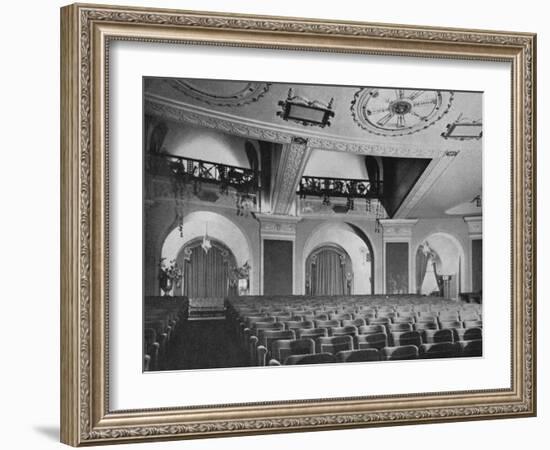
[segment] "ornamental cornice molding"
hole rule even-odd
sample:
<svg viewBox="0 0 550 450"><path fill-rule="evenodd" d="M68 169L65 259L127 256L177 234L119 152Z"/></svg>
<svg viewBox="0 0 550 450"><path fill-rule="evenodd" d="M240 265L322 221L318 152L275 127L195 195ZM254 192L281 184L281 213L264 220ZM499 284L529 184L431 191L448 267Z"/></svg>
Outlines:
<svg viewBox="0 0 550 450"><path fill-rule="evenodd" d="M296 228L297 224L301 219L300 217L274 214L262 214L258 213L254 215L260 223L261 238L294 238L296 234Z"/></svg>
<svg viewBox="0 0 550 450"><path fill-rule="evenodd" d="M412 158L434 158L440 156L446 151L440 147L436 148L421 146L400 145L393 143L369 143L362 140L346 140L336 136L325 136L308 129L298 129L246 119L222 112L171 100L151 94L145 94L145 112L156 117L160 117L177 122L182 122L194 126L209 128L236 136L255 139L283 144L290 143L295 135L307 138L309 148L313 149L382 156Z"/></svg>
<svg viewBox="0 0 550 450"><path fill-rule="evenodd" d="M483 220L482 216L473 216L469 217L464 217L464 220L468 227L469 238L481 238L483 230Z"/></svg>
<svg viewBox="0 0 550 450"><path fill-rule="evenodd" d="M297 216L283 215L276 214L256 213L255 216L261 224L274 222L279 223L292 224L296 224L302 220L302 218Z"/></svg>
<svg viewBox="0 0 550 450"><path fill-rule="evenodd" d="M394 240L397 239L401 239L404 241L408 241L411 239L414 226L417 224L418 220L416 219L380 219L379 221L383 229L383 239L386 240L390 239Z"/></svg>
<svg viewBox="0 0 550 450"><path fill-rule="evenodd" d="M289 143L292 139L292 134L249 124L240 123L233 119L225 118L220 115L215 115L206 113L199 110L194 110L150 100L145 100L145 112L155 116L159 116L171 120L178 122L183 122L190 125L212 129L233 135L276 143Z"/></svg>
<svg viewBox="0 0 550 450"><path fill-rule="evenodd" d="M363 141L346 141L316 136L308 139L308 145L313 149L337 151L360 154L367 154L373 156L404 157L402 158L432 158L439 157L445 151L440 148L406 146L391 144L366 143Z"/></svg>

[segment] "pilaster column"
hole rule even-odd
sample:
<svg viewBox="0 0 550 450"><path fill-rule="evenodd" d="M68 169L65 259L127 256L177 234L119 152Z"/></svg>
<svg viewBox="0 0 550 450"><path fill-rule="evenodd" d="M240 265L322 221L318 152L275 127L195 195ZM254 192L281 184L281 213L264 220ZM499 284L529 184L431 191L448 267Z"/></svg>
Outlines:
<svg viewBox="0 0 550 450"><path fill-rule="evenodd" d="M287 293L291 294L296 293L296 271L298 264L295 253L296 227L301 218L293 216L265 214L255 214L260 223L260 237L261 267L260 286L262 294L274 294L279 288L281 293ZM272 286L272 278L277 270L279 273L281 286Z"/></svg>
<svg viewBox="0 0 550 450"><path fill-rule="evenodd" d="M285 215L290 213L291 207L296 197L296 191L312 149L308 148L307 139L297 138L293 138L292 143L283 145L282 152L279 162L276 169L276 173L272 191L273 193L271 201L271 213L279 215Z"/></svg>
<svg viewBox="0 0 550 450"><path fill-rule="evenodd" d="M468 262L469 274L470 282L468 291L472 292L477 292L482 290L482 280L483 276L482 272L483 246L482 236L483 230L483 225L482 216L475 216L471 217L465 217L464 220L468 228L468 232L470 244L470 258Z"/></svg>
<svg viewBox="0 0 550 450"><path fill-rule="evenodd" d="M407 293L415 292L414 268L412 251L410 247L411 243L413 229L417 222L417 219L381 219L380 221L383 231L383 253L384 293L388 294Z"/></svg>

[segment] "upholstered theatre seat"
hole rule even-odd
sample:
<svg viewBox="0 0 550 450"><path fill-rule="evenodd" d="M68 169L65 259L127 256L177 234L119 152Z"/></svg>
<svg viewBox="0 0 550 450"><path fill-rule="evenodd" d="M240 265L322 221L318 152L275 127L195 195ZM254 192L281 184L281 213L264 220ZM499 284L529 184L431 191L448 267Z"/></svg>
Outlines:
<svg viewBox="0 0 550 450"><path fill-rule="evenodd" d="M339 336L323 337L319 338L320 350L321 353L328 353L335 354L343 350L353 350L353 340L352 336L344 335L346 336Z"/></svg>
<svg viewBox="0 0 550 450"><path fill-rule="evenodd" d="M423 334L424 336L424 343L429 343L454 342L454 334L452 329L442 329L440 330L424 330Z"/></svg>
<svg viewBox="0 0 550 450"><path fill-rule="evenodd" d="M321 353L320 342L321 337L328 337L328 328L313 328L311 329L300 329L296 330L297 338L302 339L307 338L311 339L315 341L315 353Z"/></svg>
<svg viewBox="0 0 550 450"><path fill-rule="evenodd" d="M391 339L394 346L403 346L412 345L419 346L422 342L420 333L416 331L407 331L403 332L391 332Z"/></svg>
<svg viewBox="0 0 550 450"><path fill-rule="evenodd" d="M315 343L313 339L296 339L294 340L278 340L273 343L272 350L272 357L280 362L284 362L289 356L293 355L314 354L315 352Z"/></svg>
<svg viewBox="0 0 550 450"><path fill-rule="evenodd" d="M381 360L409 360L418 358L418 348L413 345L408 345L406 346L402 346L384 347L380 352Z"/></svg>
<svg viewBox="0 0 550 450"><path fill-rule="evenodd" d="M472 327L472 328L456 329L455 331L457 338L458 341L482 340L482 328Z"/></svg>
<svg viewBox="0 0 550 450"><path fill-rule="evenodd" d="M450 358L457 357L460 352L460 347L453 343L448 342L439 343L423 344L419 347L419 358L425 359L440 358Z"/></svg>
<svg viewBox="0 0 550 450"><path fill-rule="evenodd" d="M297 365L314 364L335 363L336 361L335 356L329 353L317 353L319 354L297 355L292 355L288 357L285 361L285 365Z"/></svg>
<svg viewBox="0 0 550 450"><path fill-rule="evenodd" d="M356 362L379 361L380 358L378 350L370 348L370 349L355 350L339 351L335 356L337 362Z"/></svg>
<svg viewBox="0 0 550 450"><path fill-rule="evenodd" d="M388 345L388 338L386 333L372 333L370 334L363 334L357 336L357 343L358 349L370 349L370 348L378 350Z"/></svg>
<svg viewBox="0 0 550 450"><path fill-rule="evenodd" d="M482 340L473 340L471 341L459 341L458 344L460 346L461 350L460 356L465 357L475 357L482 356Z"/></svg>

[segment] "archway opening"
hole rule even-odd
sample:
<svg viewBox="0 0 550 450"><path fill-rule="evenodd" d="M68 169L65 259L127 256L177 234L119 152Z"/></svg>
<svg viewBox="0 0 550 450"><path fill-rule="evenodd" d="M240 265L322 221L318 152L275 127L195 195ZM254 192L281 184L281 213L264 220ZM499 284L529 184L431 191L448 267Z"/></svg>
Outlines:
<svg viewBox="0 0 550 450"><path fill-rule="evenodd" d="M185 216L182 229L175 225L167 235L163 243L160 256L167 261L177 260L179 267L183 270L185 266L181 256L191 243L195 243L200 247L205 237L211 242L215 252L222 252L227 251L231 255L233 267L239 269L246 267L246 275L248 282L247 292L255 292L254 276L255 264L249 240L240 227L227 217L223 215L209 211L194 211ZM183 292L181 287L179 293Z"/></svg>
<svg viewBox="0 0 550 450"><path fill-rule="evenodd" d="M353 270L351 259L347 252L342 248L333 244L331 245L324 245L311 252L306 261L306 295L350 295L352 292Z"/></svg>
<svg viewBox="0 0 550 450"><path fill-rule="evenodd" d="M330 246L342 248L348 256L351 266L347 272L351 274L351 282L345 281L350 284L350 292L354 294L364 294L368 295L374 293L374 255L372 246L364 231L354 224L337 222L330 222L321 225L315 229L305 243L303 252L304 278L305 291L308 292L307 282L309 266L308 259L309 255L316 250L324 246Z"/></svg>
<svg viewBox="0 0 550 450"><path fill-rule="evenodd" d="M464 254L460 245L455 238L445 233L434 233L423 240L417 249L416 256L416 289L418 294L429 295L436 295L451 299L458 299L463 282L464 262L465 264Z"/></svg>
<svg viewBox="0 0 550 450"><path fill-rule="evenodd" d="M236 267L235 257L229 248L219 241L208 238L208 246L205 246L203 240L196 239L183 246L177 258L178 265L183 268L183 277L181 286L179 287L181 294L191 298L225 297L236 294L236 281L233 275Z"/></svg>

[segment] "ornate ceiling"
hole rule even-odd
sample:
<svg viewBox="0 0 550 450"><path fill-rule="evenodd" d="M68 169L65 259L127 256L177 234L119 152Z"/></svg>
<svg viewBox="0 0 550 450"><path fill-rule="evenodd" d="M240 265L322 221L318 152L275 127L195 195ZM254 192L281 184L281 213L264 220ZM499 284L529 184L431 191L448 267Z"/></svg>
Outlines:
<svg viewBox="0 0 550 450"><path fill-rule="evenodd" d="M377 88L364 88L357 91L351 104L351 111L353 119L359 127L371 133L382 136L404 136L423 131L443 118L450 111L455 93L447 91Z"/></svg>
<svg viewBox="0 0 550 450"><path fill-rule="evenodd" d="M269 142L283 144L283 157L275 170L280 171L281 191L274 194L272 207L280 214L288 214L294 186L308 167L309 157L319 151L344 152L382 157L419 158L432 160L395 213L395 217L449 217L446 212L481 193L482 139L445 139L442 135L450 124L465 118L475 121L482 120L482 93L454 92L441 89L387 88L352 86L320 86L297 84L186 79L164 79L148 78L145 84L145 113L198 127L214 129L224 133ZM295 121L284 120L280 115L280 102L287 99L289 91L313 105L330 102L331 110L334 114L327 127L307 126ZM299 152L300 158L295 165L295 157Z"/></svg>
<svg viewBox="0 0 550 450"><path fill-rule="evenodd" d="M269 89L270 84L262 82L252 82L232 83L230 89L226 89L225 85L218 82L212 82L208 83L203 80L181 79L171 79L167 81L170 86L177 91L182 93L187 96L196 100L212 106L242 106L259 100Z"/></svg>

